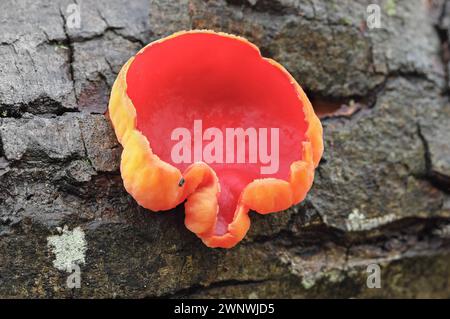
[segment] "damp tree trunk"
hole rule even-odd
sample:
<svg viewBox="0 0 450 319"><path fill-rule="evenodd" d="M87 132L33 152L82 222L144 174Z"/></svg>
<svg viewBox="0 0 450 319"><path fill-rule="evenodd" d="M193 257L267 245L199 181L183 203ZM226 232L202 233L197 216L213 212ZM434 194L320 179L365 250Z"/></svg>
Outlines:
<svg viewBox="0 0 450 319"><path fill-rule="evenodd" d="M21 1L5 0L0 11L0 260L0 297L363 297L450 297L450 152L449 53L450 1L398 0L375 1L199 0L78 1L78 6L69 1ZM105 116L111 86L122 64L148 42L180 30L192 28L218 30L245 36L260 47L264 55L280 61L307 91L324 125L325 154L316 174L314 186L304 202L282 213L263 216L251 212L252 226L245 240L232 250L210 249L184 227L183 206L167 212L152 213L138 206L124 190L119 171L121 149ZM373 1L381 7L380 28L369 29L366 24L366 8ZM367 267L372 264L380 265L381 289L367 288ZM78 270L80 275L80 289L67 286L67 278ZM72 20L78 9L81 20Z"/></svg>

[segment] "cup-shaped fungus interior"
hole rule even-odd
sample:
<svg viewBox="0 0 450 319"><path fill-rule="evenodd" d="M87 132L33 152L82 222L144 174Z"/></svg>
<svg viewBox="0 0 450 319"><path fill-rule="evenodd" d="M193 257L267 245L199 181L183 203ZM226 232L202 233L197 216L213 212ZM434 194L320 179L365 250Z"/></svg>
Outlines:
<svg viewBox="0 0 450 319"><path fill-rule="evenodd" d="M205 161L216 173L220 182L219 209L215 232L216 236L224 234L232 221L240 195L246 186L255 179L268 178L289 179L290 164L302 158L302 145L308 125L306 121L302 103L288 74L262 57L255 47L240 39L211 33L187 33L152 44L136 56L127 73L127 93L135 107L137 116L137 128L147 138L154 153L164 161L176 167L182 172L191 164L198 161Z"/></svg>

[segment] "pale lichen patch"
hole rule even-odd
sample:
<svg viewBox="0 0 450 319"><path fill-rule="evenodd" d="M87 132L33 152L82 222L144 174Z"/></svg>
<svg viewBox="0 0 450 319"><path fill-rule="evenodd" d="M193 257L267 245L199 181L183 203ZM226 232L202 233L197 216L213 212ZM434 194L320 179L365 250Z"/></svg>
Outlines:
<svg viewBox="0 0 450 319"><path fill-rule="evenodd" d="M83 230L79 227L74 228L73 230L69 230L65 225L63 229L59 228L58 231L62 234L47 237L47 245L55 255L55 258L53 262L54 267L59 270L68 271L72 265L80 265L85 263L85 256L87 248L87 244Z"/></svg>
<svg viewBox="0 0 450 319"><path fill-rule="evenodd" d="M373 229L385 224L389 223L395 220L396 216L393 214L388 214L383 216L372 218L368 218L362 213L358 209L354 209L348 216L346 220L346 227L348 231L365 231Z"/></svg>

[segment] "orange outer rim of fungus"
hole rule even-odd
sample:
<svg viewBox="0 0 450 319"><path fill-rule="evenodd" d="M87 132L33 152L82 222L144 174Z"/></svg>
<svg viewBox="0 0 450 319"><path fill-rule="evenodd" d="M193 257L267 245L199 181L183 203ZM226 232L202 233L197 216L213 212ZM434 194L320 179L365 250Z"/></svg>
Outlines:
<svg viewBox="0 0 450 319"><path fill-rule="evenodd" d="M308 125L302 147L303 153L302 159L291 163L288 181L276 178L267 178L257 179L247 185L241 193L232 221L228 226L227 233L215 236L214 231L218 213L218 198L220 191L218 179L213 169L203 162L192 163L182 175L179 169L163 161L153 153L148 140L137 128L136 110L127 92L126 74L135 57L131 57L122 68L113 86L109 103L109 114L117 137L123 148L120 168L125 188L142 207L155 211L170 210L185 201L185 226L193 232L209 247L231 248L244 238L250 226L250 220L248 213L250 209L261 214L265 214L284 210L302 201L311 187L314 179L314 171L318 164L323 153L322 126L308 98L300 86L284 67L272 59L262 57L258 48L243 37L206 30L193 30L191 31L181 31L162 39L152 42L140 50L137 54L141 54L151 46L188 33L210 33L238 40L248 45L258 52L259 56L284 72L294 87L303 106L305 121ZM180 188L179 182L183 178L185 182Z"/></svg>

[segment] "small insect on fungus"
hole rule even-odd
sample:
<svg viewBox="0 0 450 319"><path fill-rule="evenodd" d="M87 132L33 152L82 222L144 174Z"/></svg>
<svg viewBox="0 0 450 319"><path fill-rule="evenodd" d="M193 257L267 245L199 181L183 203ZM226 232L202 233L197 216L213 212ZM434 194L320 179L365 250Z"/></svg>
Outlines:
<svg viewBox="0 0 450 319"><path fill-rule="evenodd" d="M315 171L323 152L322 126L307 97L295 79L276 61L262 57L257 47L241 37L211 31L195 30L181 32L149 44L142 49L123 66L113 86L109 104L109 114L117 137L122 146L121 173L125 188L140 205L152 211L168 210L185 201L185 225L209 247L231 248L243 239L250 226L249 209L263 214L284 210L302 201L312 185Z"/></svg>

